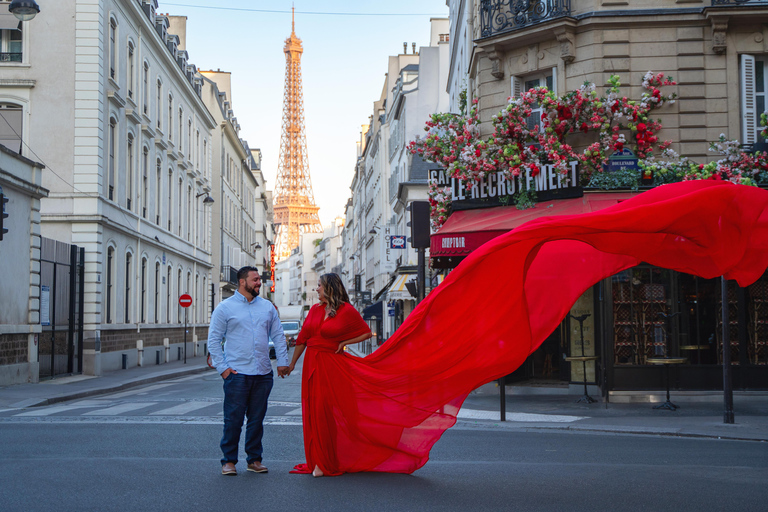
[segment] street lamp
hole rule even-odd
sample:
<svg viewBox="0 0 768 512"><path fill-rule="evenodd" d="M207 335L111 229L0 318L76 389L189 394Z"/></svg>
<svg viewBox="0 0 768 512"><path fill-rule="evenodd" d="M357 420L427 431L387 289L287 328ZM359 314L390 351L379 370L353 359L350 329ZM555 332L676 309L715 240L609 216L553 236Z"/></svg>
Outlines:
<svg viewBox="0 0 768 512"><path fill-rule="evenodd" d="M252 244L251 244L253 249L258 250L262 248L262 247L259 242L257 242Z"/></svg>
<svg viewBox="0 0 768 512"><path fill-rule="evenodd" d="M204 195L206 196L203 200L203 204L210 204L215 202L213 198L206 192L202 192L202 193L196 195L196 199Z"/></svg>
<svg viewBox="0 0 768 512"><path fill-rule="evenodd" d="M381 229L379 226L375 225L374 225L368 233L373 235L377 234L377 230Z"/></svg>
<svg viewBox="0 0 768 512"><path fill-rule="evenodd" d="M40 8L34 0L13 0L9 5L8 10L15 16L22 21L30 21L40 12Z"/></svg>

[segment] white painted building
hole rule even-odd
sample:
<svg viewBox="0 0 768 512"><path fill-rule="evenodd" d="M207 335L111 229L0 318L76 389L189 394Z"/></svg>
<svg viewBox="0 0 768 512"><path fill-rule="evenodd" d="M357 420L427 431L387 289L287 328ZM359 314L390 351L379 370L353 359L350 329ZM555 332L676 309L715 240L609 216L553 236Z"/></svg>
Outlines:
<svg viewBox="0 0 768 512"><path fill-rule="evenodd" d="M184 336L185 311L177 304L180 294L189 293L194 302L188 313L190 356L200 349L207 334L209 284L211 280L211 216L202 201L210 193L212 172L211 133L216 123L201 99L202 85L179 37L169 32L169 18L156 14L157 0L70 0L43 3L36 18L22 24L21 62L1 62L0 104L20 109L21 153L46 164L42 185L51 191L41 206L43 236L85 248L84 373L100 375L103 371L178 359Z"/></svg>

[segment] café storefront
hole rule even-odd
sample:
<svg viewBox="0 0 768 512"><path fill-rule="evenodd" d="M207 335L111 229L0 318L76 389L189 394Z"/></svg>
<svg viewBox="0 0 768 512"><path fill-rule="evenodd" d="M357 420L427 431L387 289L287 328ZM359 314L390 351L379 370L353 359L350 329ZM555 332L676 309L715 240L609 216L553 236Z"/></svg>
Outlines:
<svg viewBox="0 0 768 512"><path fill-rule="evenodd" d="M664 390L665 370L669 371L670 388L674 390L721 390L723 385L722 299L720 279L709 279L642 264L600 281L583 294L560 325L507 381L536 381L544 385L569 383L578 390L584 378L583 367L589 384L598 386L604 396L625 392ZM493 183L464 192L465 202L454 200L452 213L440 229L432 235L430 253L433 268L448 272L482 244L526 222L543 216L580 214L604 209L641 192L583 190L579 187L555 189L553 195L545 189L534 208L523 210L499 204L498 198L489 197L488 191ZM733 388L743 390L768 390L768 273L759 280L745 289L729 281L726 303ZM656 363L665 358L677 358L680 363L665 367ZM592 359L585 363L569 363L568 358L582 355ZM463 189L463 184L446 180L442 185ZM440 181L439 171L433 171L431 178Z"/></svg>

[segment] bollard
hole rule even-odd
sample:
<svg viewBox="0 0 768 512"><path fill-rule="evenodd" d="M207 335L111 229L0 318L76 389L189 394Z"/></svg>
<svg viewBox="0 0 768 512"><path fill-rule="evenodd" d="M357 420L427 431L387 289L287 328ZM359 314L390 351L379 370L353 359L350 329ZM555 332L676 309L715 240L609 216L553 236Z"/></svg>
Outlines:
<svg viewBox="0 0 768 512"><path fill-rule="evenodd" d="M160 363L160 356L161 352L159 350L157 351L156 352L156 365L159 365Z"/></svg>
<svg viewBox="0 0 768 512"><path fill-rule="evenodd" d="M127 354L122 354L122 369L127 369Z"/></svg>
<svg viewBox="0 0 768 512"><path fill-rule="evenodd" d="M182 347L177 347L178 351L178 353L177 360L181 360L182 356Z"/></svg>

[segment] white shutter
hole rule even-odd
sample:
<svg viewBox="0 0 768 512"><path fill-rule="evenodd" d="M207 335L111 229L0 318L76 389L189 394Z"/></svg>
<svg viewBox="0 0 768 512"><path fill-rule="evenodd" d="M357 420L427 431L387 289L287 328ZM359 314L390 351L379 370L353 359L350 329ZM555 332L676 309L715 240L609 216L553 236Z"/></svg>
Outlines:
<svg viewBox="0 0 768 512"><path fill-rule="evenodd" d="M522 93L523 82L520 78L515 76L511 76L511 96L514 98L520 97Z"/></svg>
<svg viewBox="0 0 768 512"><path fill-rule="evenodd" d="M550 91L556 94L557 95L558 94L557 77L557 67L553 67L551 73L552 71L552 91Z"/></svg>
<svg viewBox="0 0 768 512"><path fill-rule="evenodd" d="M741 81L742 127L742 142L745 144L754 144L757 140L756 134L757 116L760 114L756 112L755 87L755 56L743 54L741 57Z"/></svg>

